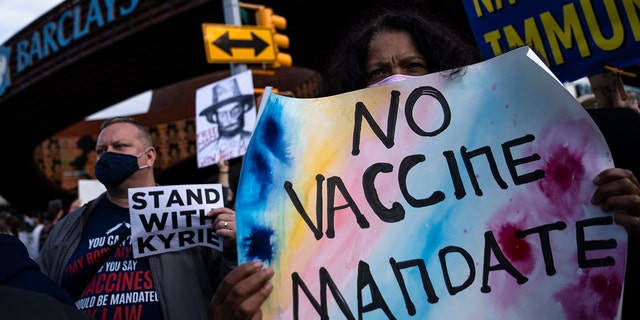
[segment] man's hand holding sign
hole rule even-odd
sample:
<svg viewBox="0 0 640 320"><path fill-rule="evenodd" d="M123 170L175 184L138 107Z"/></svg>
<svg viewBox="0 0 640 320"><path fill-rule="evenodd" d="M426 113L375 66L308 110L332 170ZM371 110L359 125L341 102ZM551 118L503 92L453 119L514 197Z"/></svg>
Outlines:
<svg viewBox="0 0 640 320"><path fill-rule="evenodd" d="M276 270L273 292L262 309L266 319L293 319L313 317L336 319L377 318L401 319L452 318L493 319L497 318L562 319L587 312L597 318L614 318L618 311L625 269L627 235L611 216L590 202L596 188L591 179L613 164L604 139L582 107L550 73L529 48L524 47L469 67L463 77L451 78L439 73L324 98L295 99L272 94L264 97L260 118L245 158L237 199L239 263L259 259Z"/></svg>

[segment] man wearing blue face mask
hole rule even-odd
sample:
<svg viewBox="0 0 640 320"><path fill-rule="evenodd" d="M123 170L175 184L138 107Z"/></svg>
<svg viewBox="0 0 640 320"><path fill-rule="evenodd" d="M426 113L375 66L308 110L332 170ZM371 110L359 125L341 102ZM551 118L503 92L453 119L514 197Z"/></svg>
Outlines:
<svg viewBox="0 0 640 320"><path fill-rule="evenodd" d="M100 159L97 163L95 169L95 174L99 181L107 187L117 187L139 169L144 169L149 168L149 165L139 166L138 163L138 158L147 153L151 147L147 147L143 152L136 156L135 156L113 152L103 152L102 156L99 155Z"/></svg>
<svg viewBox="0 0 640 320"><path fill-rule="evenodd" d="M273 273L249 262L247 266L233 270L237 265L237 254L235 246L235 212L227 208L212 209L207 215L214 216L213 227L219 235L225 237L223 253L203 246L140 258L134 258L130 240L130 226L128 192L129 188L156 186L153 169L157 154L148 130L133 117L116 117L103 122L96 146L97 161L95 171L97 179L106 186L106 192L66 216L55 225L43 247L38 260L43 272L70 294L78 308L96 318L107 319L135 318L140 319L214 319L213 309L218 314L234 314L245 299L259 303L264 300L270 291L267 282ZM241 281L255 289L240 291L235 285Z"/></svg>

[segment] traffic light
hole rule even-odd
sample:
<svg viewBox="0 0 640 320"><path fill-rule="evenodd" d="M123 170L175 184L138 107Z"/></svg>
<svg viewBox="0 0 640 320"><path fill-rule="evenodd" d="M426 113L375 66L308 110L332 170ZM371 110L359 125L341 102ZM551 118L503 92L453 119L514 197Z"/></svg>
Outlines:
<svg viewBox="0 0 640 320"><path fill-rule="evenodd" d="M278 33L278 30L285 30L287 25L286 19L282 16L274 14L272 9L268 7L259 7L255 12L256 23L258 26L272 28L273 30L273 37L276 47L276 54L277 58L275 62L267 65L271 68L278 68L282 66L288 67L292 66L292 57L288 54L280 52L280 49L289 49L289 38L285 35Z"/></svg>

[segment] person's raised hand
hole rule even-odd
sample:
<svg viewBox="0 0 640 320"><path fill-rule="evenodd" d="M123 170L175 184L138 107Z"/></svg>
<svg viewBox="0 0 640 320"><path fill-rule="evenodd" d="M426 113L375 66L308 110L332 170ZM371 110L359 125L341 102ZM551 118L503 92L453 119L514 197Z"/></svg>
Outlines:
<svg viewBox="0 0 640 320"><path fill-rule="evenodd" d="M640 109L638 105L637 95L636 92L630 91L626 92L626 96L624 99L621 94L619 90L613 90L611 96L612 94L613 107L624 108L628 108L640 113Z"/></svg>
<svg viewBox="0 0 640 320"><path fill-rule="evenodd" d="M219 320L258 320L262 319L261 306L273 290L273 285L269 282L275 271L271 268L263 268L263 263L260 261L252 261L241 264L230 272L223 280L209 304L209 309L214 319Z"/></svg>
<svg viewBox="0 0 640 320"><path fill-rule="evenodd" d="M592 204L598 205L606 212L613 212L616 223L623 226L629 235L637 237L640 236L640 184L634 174L629 170L618 168L611 168L603 171L594 178L594 184L598 187L591 200Z"/></svg>
<svg viewBox="0 0 640 320"><path fill-rule="evenodd" d="M217 165L219 172L228 172L229 170L229 162L223 158L220 158L217 164Z"/></svg>

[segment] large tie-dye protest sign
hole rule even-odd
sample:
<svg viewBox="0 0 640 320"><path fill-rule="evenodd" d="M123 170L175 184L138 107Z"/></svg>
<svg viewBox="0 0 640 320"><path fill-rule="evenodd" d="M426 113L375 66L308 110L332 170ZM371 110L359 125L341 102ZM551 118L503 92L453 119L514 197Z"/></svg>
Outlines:
<svg viewBox="0 0 640 320"><path fill-rule="evenodd" d="M244 160L237 200L238 244L240 263L260 258L276 270L273 292L263 307L263 319L612 319L617 316L625 271L627 239L623 228L613 223L613 217L588 202L595 189L592 177L613 165L606 143L589 116L561 84L540 65L530 49L524 47L467 68L465 75L454 77L439 73L325 98L298 99L272 94L264 97L258 122Z"/></svg>

